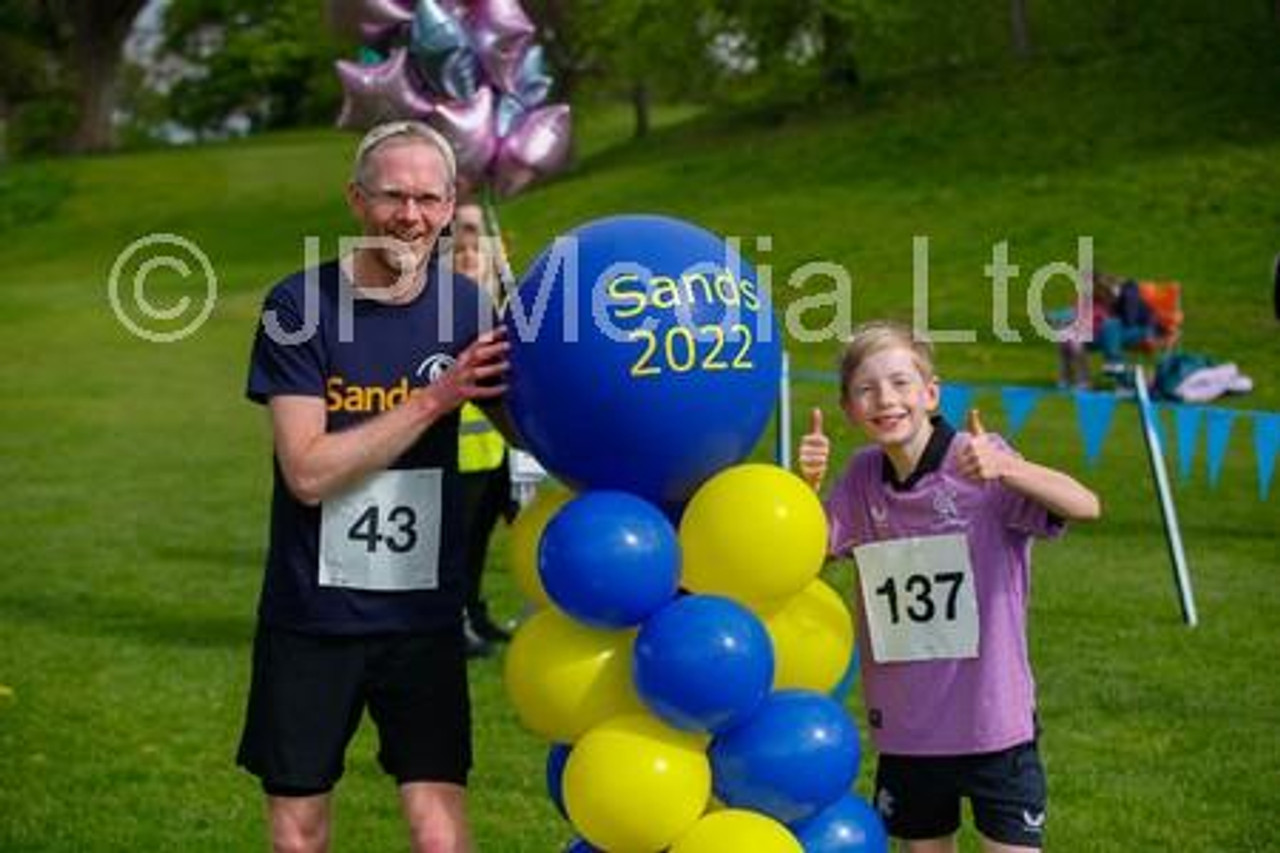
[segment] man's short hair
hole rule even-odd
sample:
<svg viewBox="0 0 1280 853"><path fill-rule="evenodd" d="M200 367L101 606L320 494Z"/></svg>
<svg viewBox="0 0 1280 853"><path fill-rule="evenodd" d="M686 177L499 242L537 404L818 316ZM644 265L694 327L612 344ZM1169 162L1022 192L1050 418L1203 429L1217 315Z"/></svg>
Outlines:
<svg viewBox="0 0 1280 853"><path fill-rule="evenodd" d="M403 120L383 123L373 127L363 137L356 150L353 166L353 182L366 187L369 174L368 162L371 154L384 144L394 140L419 140L435 148L445 163L447 183L451 190L455 185L457 168L455 155L448 141L437 131L420 121Z"/></svg>

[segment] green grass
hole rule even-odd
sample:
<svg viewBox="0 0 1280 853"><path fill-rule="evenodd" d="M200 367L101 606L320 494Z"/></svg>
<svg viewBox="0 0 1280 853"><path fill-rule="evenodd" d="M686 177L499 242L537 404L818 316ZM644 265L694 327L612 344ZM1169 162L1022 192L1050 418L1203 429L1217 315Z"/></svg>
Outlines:
<svg viewBox="0 0 1280 853"><path fill-rule="evenodd" d="M319 130L227 145L18 167L4 177L0 221L17 221L0 234L0 477L7 498L0 522L0 682L13 690L0 700L0 850L240 850L263 844L260 795L232 762L242 712L270 482L266 417L241 398L250 335L263 289L303 262L302 237L318 235L329 253L348 224L339 189L353 139ZM579 123L579 162L566 176L504 204L502 218L521 264L559 230L623 210L672 212L734 236L773 278L782 308L802 294L785 285L800 263L830 258L853 271L857 315L911 314L911 236L930 235L934 326L979 328L977 345L941 347L944 376L988 382L1049 383L1054 353L1046 343L999 344L990 331L989 284L982 274L994 242L1005 240L1023 271L1073 256L1077 235L1090 235L1106 268L1184 281L1188 348L1237 360L1260 384L1239 406L1280 410L1268 277L1280 221L1280 125L1274 43L1260 37L1204 57L1106 57L1072 66L898 80L820 114L793 104L710 115L682 111L644 143L629 142L621 113L593 113ZM1201 471L1176 488L1202 626L1182 627L1132 408L1121 407L1099 467L1085 470L1069 404L1047 398L1018 442L1030 457L1080 473L1105 499L1106 520L1037 549L1032 632L1052 793L1051 842L1055 850L1270 850L1280 843L1280 711L1277 499L1258 501L1248 434L1238 428L1220 486L1210 489ZM502 694L500 662L484 661L472 668L478 728L472 811L483 851L549 851L570 836L542 791L543 744L520 730ZM106 281L117 252L150 231L178 232L200 244L219 273L219 301L208 324L179 344L149 344L124 332L107 306ZM366 726L351 751L337 809L338 850L403 849L403 830ZM489 582L500 614L517 610L498 537ZM834 389L805 383L795 389L796 420L819 403L834 417ZM792 347L798 366L828 369L837 349L831 343ZM172 275L155 288L158 303L182 284ZM995 399L979 398L994 427L1001 424ZM768 253L752 249L762 234L773 236Z"/></svg>

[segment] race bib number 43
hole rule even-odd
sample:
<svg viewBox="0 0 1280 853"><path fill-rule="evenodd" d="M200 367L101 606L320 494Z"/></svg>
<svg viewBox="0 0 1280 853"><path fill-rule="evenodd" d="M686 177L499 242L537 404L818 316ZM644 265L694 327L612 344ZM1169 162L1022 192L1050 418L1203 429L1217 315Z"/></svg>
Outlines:
<svg viewBox="0 0 1280 853"><path fill-rule="evenodd" d="M384 471L370 477L349 491L322 503L319 581L320 586L375 591L431 590L438 587L442 472L438 469Z"/></svg>
<svg viewBox="0 0 1280 853"><path fill-rule="evenodd" d="M873 656L877 663L920 661L977 657L979 646L979 621L973 575L966 536L962 533L884 541L854 548Z"/></svg>

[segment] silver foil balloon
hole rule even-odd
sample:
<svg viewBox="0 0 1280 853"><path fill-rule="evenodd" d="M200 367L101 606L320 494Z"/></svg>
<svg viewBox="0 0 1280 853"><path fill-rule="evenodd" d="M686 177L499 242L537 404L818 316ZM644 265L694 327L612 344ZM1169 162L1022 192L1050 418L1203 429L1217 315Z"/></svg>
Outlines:
<svg viewBox="0 0 1280 853"><path fill-rule="evenodd" d="M335 65L344 93L344 101L336 123L340 127L355 130L363 130L384 121L409 118L424 119L436 109L436 104L421 93L412 77L407 51L403 48L394 48L385 61L372 64L362 64L345 60L336 60Z"/></svg>
<svg viewBox="0 0 1280 853"><path fill-rule="evenodd" d="M502 141L494 167L496 189L503 196L514 195L536 179L553 173L562 167L567 160L570 149L571 117L570 108L562 103L539 108L528 114Z"/></svg>
<svg viewBox="0 0 1280 853"><path fill-rule="evenodd" d="M495 130L495 98L492 88L483 87L478 90L473 98L465 102L442 102L437 105L428 121L446 137L452 146L457 160L459 174L476 183L482 182L497 151L498 139Z"/></svg>
<svg viewBox="0 0 1280 853"><path fill-rule="evenodd" d="M527 108L535 107L543 103L548 97L553 81L545 66L545 55L541 45L532 45L525 52L517 68L515 84L515 97Z"/></svg>
<svg viewBox="0 0 1280 853"><path fill-rule="evenodd" d="M422 79L435 93L456 101L470 101L479 87L480 64L459 16L436 0L419 0L413 16L409 42L411 54Z"/></svg>
<svg viewBox="0 0 1280 853"><path fill-rule="evenodd" d="M477 0L468 10L468 17L473 43L490 82L504 92L513 93L517 90L517 79L520 63L534 35L535 28L517 0Z"/></svg>
<svg viewBox="0 0 1280 853"><path fill-rule="evenodd" d="M412 18L412 0L328 0L327 17L333 30L345 36L367 43L377 43L381 39L367 37L371 35L377 35L409 23Z"/></svg>
<svg viewBox="0 0 1280 853"><path fill-rule="evenodd" d="M526 106L514 95L503 94L498 99L496 110L495 124L497 136L502 139L508 136L528 112Z"/></svg>

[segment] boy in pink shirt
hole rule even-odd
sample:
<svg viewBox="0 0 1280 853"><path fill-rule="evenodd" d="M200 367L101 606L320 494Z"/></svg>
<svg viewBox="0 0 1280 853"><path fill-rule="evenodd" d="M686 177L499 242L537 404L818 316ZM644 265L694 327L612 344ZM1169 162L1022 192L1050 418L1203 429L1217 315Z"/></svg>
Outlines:
<svg viewBox="0 0 1280 853"><path fill-rule="evenodd" d="M879 754L875 801L892 835L905 840L909 853L954 852L962 798L970 799L985 852L1035 850L1042 846L1046 799L1044 777L1036 746L1035 695L1025 636L1031 539L1060 535L1067 520L1097 519L1101 510L1097 496L1068 475L1022 459L999 436L986 434L971 411L967 431L959 433L933 412L941 395L928 343L915 341L910 328L876 321L857 327L841 361L841 406L849 421L863 430L873 444L855 455L827 498L831 556L853 555L858 565L858 638L869 727ZM813 411L813 430L801 440L800 471L817 489L826 473L831 445L821 429L821 410Z"/></svg>

